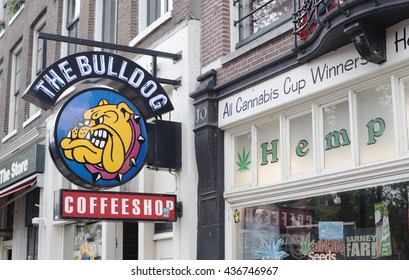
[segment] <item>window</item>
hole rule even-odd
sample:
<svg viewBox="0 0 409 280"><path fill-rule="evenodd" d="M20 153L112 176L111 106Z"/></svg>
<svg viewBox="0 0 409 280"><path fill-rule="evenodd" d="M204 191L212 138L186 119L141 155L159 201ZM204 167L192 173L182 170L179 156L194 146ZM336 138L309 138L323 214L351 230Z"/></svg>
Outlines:
<svg viewBox="0 0 409 280"><path fill-rule="evenodd" d="M269 122L262 118L254 123L245 125L231 132L226 131L226 159L228 174L229 182L233 182L230 187L235 188L246 186L257 187L278 184L301 177L305 178L326 174L330 172L348 171L357 166L362 166L388 160L400 160L395 126L398 122L396 112L393 89L392 82L379 81L358 90L335 94L330 102L325 98L300 106L303 108L294 108L294 114L287 110L277 114L272 121L269 115ZM401 135L397 139L409 139L405 133L409 134L409 84L407 79L401 83L406 99L406 115L401 115L402 123L406 117L407 129L398 131ZM409 146L409 140L401 144Z"/></svg>
<svg viewBox="0 0 409 280"><path fill-rule="evenodd" d="M271 184L272 183L281 180L282 166L281 162L280 149L281 144L280 139L280 128L278 119L273 121L265 123L258 126L258 184L261 185Z"/></svg>
<svg viewBox="0 0 409 280"><path fill-rule="evenodd" d="M16 13L24 6L24 0L7 0L7 7L8 11L12 18L13 18Z"/></svg>
<svg viewBox="0 0 409 280"><path fill-rule="evenodd" d="M38 187L30 192L26 196L26 207L25 220L25 224L27 228L27 260L34 260L38 259L38 226L33 225L32 219L39 216L39 210L38 203L39 205L40 191Z"/></svg>
<svg viewBox="0 0 409 280"><path fill-rule="evenodd" d="M6 23L6 18L7 2L3 0L2 1L0 7L0 34L5 29Z"/></svg>
<svg viewBox="0 0 409 280"><path fill-rule="evenodd" d="M165 17L172 9L172 0L144 0L139 2L139 34L145 29L150 26L155 27L163 22L160 19L164 17L165 21L167 17Z"/></svg>
<svg viewBox="0 0 409 280"><path fill-rule="evenodd" d="M96 2L96 19L97 21L95 27L95 40L110 43L116 43L117 41L117 0L104 0Z"/></svg>
<svg viewBox="0 0 409 280"><path fill-rule="evenodd" d="M3 69L1 64L0 66L0 96L4 96L2 95L6 93L5 92L3 89L3 79L4 75L3 74ZM8 125L6 120L8 119L6 117L4 122L3 129L3 134L6 135L8 134Z"/></svg>
<svg viewBox="0 0 409 280"><path fill-rule="evenodd" d="M104 0L103 3L103 16L102 29L103 27L102 34L102 42L116 43L117 27L117 1L115 0Z"/></svg>
<svg viewBox="0 0 409 280"><path fill-rule="evenodd" d="M361 164L389 159L396 155L394 128L393 105L391 83L387 82L388 83L379 84L364 90L358 91L356 95L357 96L358 116L358 131L360 154L360 162Z"/></svg>
<svg viewBox="0 0 409 280"><path fill-rule="evenodd" d="M290 156L290 164L289 168L291 176L303 174L310 173L314 170L314 166L313 147L312 148L313 141L312 118L312 113L306 114L289 120L290 140L290 145L291 149Z"/></svg>
<svg viewBox="0 0 409 280"><path fill-rule="evenodd" d="M242 44L246 43L252 40L256 37L264 34L284 23L290 20L293 12L293 0L233 0L233 5L237 7L238 15L237 20L234 21L234 26L238 28L239 40Z"/></svg>
<svg viewBox="0 0 409 280"><path fill-rule="evenodd" d="M405 101L406 119L406 127L408 128L407 131L407 145L409 148L409 81L407 80L406 79L403 83L403 89L405 97Z"/></svg>
<svg viewBox="0 0 409 280"><path fill-rule="evenodd" d="M150 0L152 1L147 1L147 26L151 25L154 21L155 21L162 15L167 12L169 8L168 5L168 1L166 0Z"/></svg>
<svg viewBox="0 0 409 280"><path fill-rule="evenodd" d="M322 107L323 134L324 162L324 168L329 168L343 165L352 162L351 145L351 134L349 112L349 102L346 101L329 106Z"/></svg>
<svg viewBox="0 0 409 280"><path fill-rule="evenodd" d="M79 16L80 6L80 0L67 0L66 15L66 32L69 37L72 37L77 38L78 36ZM76 51L76 45L74 44L68 44L67 54L70 55L75 53Z"/></svg>
<svg viewBox="0 0 409 280"><path fill-rule="evenodd" d="M46 24L45 23L45 17L44 17L35 25L33 35L33 53L32 70L31 79L33 80L44 70L43 59L43 40L39 38L39 33L44 32ZM29 119L34 116L39 112L40 112L40 108L34 105L35 104L30 104L29 107L29 111L25 118L26 120Z"/></svg>
<svg viewBox="0 0 409 280"><path fill-rule="evenodd" d="M300 199L275 203L257 205L234 209L236 218L234 224L236 239L236 259L249 259L320 260L360 260L383 259L409 259L409 234L406 221L408 220L408 198L409 182L402 182L373 187L312 197L305 197ZM269 250L274 242L275 250Z"/></svg>
<svg viewBox="0 0 409 280"><path fill-rule="evenodd" d="M249 132L235 137L235 149L236 151L234 157L235 166L234 170L235 178L235 186L250 185L252 180L252 168L251 161L252 163L251 144L252 139L251 136L251 132Z"/></svg>
<svg viewBox="0 0 409 280"><path fill-rule="evenodd" d="M20 91L22 68L22 50L20 45L13 54L12 61L12 78L11 85L12 85L11 89L9 118L9 122L8 127L9 127L8 134L17 129L18 121L19 107Z"/></svg>

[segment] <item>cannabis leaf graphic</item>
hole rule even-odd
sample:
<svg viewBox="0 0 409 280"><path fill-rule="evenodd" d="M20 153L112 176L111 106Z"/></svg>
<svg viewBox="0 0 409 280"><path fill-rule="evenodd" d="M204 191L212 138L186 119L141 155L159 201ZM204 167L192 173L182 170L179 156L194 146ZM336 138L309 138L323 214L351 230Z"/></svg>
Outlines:
<svg viewBox="0 0 409 280"><path fill-rule="evenodd" d="M264 251L257 251L256 254L264 259L274 260L278 260L287 257L288 255L285 251L280 251L282 244L282 240L280 239L275 243L274 239L275 238L271 239L269 244L262 239L261 240L262 246L263 244Z"/></svg>
<svg viewBox="0 0 409 280"><path fill-rule="evenodd" d="M311 250L311 246L314 242L315 244L315 240L311 241L310 239L311 237L309 232L305 238L302 237L300 244L300 251L304 256L308 255Z"/></svg>
<svg viewBox="0 0 409 280"><path fill-rule="evenodd" d="M240 172L248 171L249 169L248 165L249 166L251 162L249 159L250 151L246 153L245 148L243 148L242 154L238 153L238 160L236 163L238 166L239 167L238 170Z"/></svg>

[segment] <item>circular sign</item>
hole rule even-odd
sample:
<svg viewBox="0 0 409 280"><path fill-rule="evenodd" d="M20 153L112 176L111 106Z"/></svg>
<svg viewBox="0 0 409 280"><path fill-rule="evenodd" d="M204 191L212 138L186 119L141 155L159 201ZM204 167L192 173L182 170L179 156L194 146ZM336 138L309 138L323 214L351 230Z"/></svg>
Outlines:
<svg viewBox="0 0 409 280"><path fill-rule="evenodd" d="M148 149L148 141L146 125L137 108L127 99L114 90L103 88L91 88L78 93L67 100L56 115L53 132L50 139L50 149L52 157L57 167L64 176L72 182L82 187L94 189L115 187L129 181L138 174L144 164Z"/></svg>

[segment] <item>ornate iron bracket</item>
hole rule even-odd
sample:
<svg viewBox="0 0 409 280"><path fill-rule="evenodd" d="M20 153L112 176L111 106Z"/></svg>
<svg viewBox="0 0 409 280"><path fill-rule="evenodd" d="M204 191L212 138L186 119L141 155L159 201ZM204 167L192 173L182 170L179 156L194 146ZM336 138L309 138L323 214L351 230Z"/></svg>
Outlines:
<svg viewBox="0 0 409 280"><path fill-rule="evenodd" d="M386 39L385 30L374 27L368 26L359 22L356 22L349 25L344 28L344 33L348 35L355 46L359 54L365 59L370 62L377 64L381 64L387 60L386 55Z"/></svg>

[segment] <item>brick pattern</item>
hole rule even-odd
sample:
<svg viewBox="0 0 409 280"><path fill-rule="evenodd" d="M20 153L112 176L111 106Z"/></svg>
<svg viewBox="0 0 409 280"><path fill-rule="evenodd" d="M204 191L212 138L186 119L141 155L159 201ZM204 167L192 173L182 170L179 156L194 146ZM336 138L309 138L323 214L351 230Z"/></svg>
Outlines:
<svg viewBox="0 0 409 280"><path fill-rule="evenodd" d="M290 50L293 44L293 35L290 33L288 33L283 35L276 38L272 41L268 42L245 54L223 65L221 69L217 70L218 74L217 78L219 83L222 83L240 75L253 69L276 58L280 55Z"/></svg>
<svg viewBox="0 0 409 280"><path fill-rule="evenodd" d="M230 8L229 0L209 0L207 1L202 1L201 35L201 57L202 67L230 53Z"/></svg>

